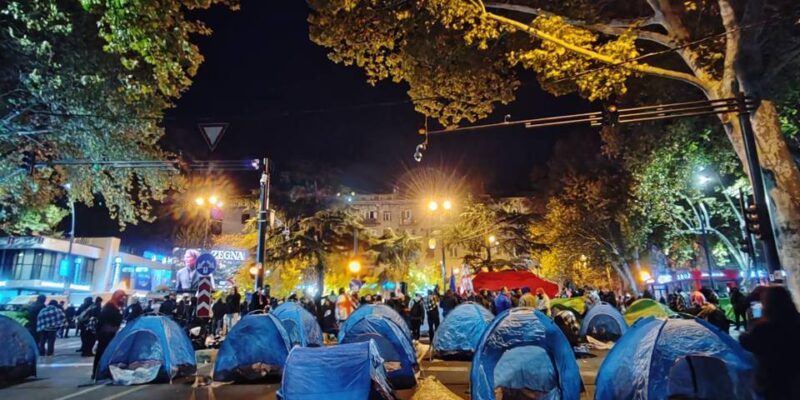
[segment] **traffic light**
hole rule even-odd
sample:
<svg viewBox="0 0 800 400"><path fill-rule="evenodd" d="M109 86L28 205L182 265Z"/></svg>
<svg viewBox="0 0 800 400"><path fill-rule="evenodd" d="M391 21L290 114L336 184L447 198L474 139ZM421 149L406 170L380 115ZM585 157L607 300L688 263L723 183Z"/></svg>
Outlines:
<svg viewBox="0 0 800 400"><path fill-rule="evenodd" d="M755 238L760 240L762 236L760 221L757 208L755 204L751 204L746 207L745 212L745 223L747 231L755 237Z"/></svg>
<svg viewBox="0 0 800 400"><path fill-rule="evenodd" d="M616 127L619 123L619 109L616 103L610 102L605 104L602 114L602 125L609 127Z"/></svg>
<svg viewBox="0 0 800 400"><path fill-rule="evenodd" d="M750 255L754 254L753 253L753 248L748 234L748 237L739 240L739 247L741 252Z"/></svg>
<svg viewBox="0 0 800 400"><path fill-rule="evenodd" d="M36 165L36 159L35 154L31 151L24 151L22 159L22 168L24 169L32 176L34 172Z"/></svg>

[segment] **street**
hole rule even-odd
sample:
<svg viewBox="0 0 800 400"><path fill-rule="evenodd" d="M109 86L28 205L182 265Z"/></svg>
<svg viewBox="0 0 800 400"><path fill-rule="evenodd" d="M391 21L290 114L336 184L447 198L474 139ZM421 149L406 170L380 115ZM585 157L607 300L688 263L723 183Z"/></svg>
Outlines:
<svg viewBox="0 0 800 400"><path fill-rule="evenodd" d="M194 379L179 379L170 384L152 384L132 386L118 386L106 384L93 385L89 379L93 359L80 357L75 351L81 344L78 338L57 339L55 356L40 358L38 366L38 377L29 379L23 383L3 389L2 393L10 399L43 400L93 399L98 400L133 400L178 399L204 400L209 399L274 399L280 384L278 379L252 384L226 384L214 383L196 388ZM454 393L465 399L469 399L469 373L470 363L463 361L426 360L421 360L420 377L434 376ZM578 363L586 390L583 399L592 399L594 392L594 383L597 372L605 353L599 353L598 357L579 359ZM206 377L211 374L212 363L198 364L198 375ZM410 399L414 393L414 389L397 392L400 399Z"/></svg>

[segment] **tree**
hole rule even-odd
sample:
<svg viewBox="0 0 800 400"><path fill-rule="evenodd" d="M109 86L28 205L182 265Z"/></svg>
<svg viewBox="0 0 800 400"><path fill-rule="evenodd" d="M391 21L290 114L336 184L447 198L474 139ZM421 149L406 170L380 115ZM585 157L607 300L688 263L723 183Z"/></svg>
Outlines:
<svg viewBox="0 0 800 400"><path fill-rule="evenodd" d="M763 166L775 181L769 193L774 206L780 257L789 272L793 293L800 293L800 267L793 261L800 258L800 172L782 133L775 101L787 89L780 75L798 65L800 51L794 3L788 0L698 1L675 2L666 0L589 2L584 0L557 3L541 1L485 3L480 0L433 0L421 2L397 2L385 0L311 0L310 35L314 42L331 49L330 59L363 68L372 84L386 78L406 83L417 110L450 126L487 117L496 103L510 103L519 84L514 66L534 71L545 89L557 95L576 91L591 101L625 95L630 78L655 77L682 82L694 93L712 100L734 97L736 84L747 95L759 100L751 117ZM746 165L741 132L735 114L720 114L719 119L738 158Z"/></svg>
<svg viewBox="0 0 800 400"><path fill-rule="evenodd" d="M60 220L52 207L65 197L84 204L105 206L122 227L153 218L153 202L162 200L182 183L175 168L113 168L101 163L108 160L163 161L171 156L157 145L164 133L158 122L173 100L188 88L203 57L190 39L193 34L210 34L209 30L200 22L187 19L185 13L188 9L205 8L218 3L231 4L226 0L161 0L132 5L109 0L85 0L79 3L53 0L5 1L0 11L0 97L0 229L13 234L49 231ZM21 168L30 155L41 163L63 160L89 160L99 162L93 165L48 165L34 170L32 176ZM62 188L64 183L72 184L68 194ZM38 225L31 225L30 220L38 220Z"/></svg>

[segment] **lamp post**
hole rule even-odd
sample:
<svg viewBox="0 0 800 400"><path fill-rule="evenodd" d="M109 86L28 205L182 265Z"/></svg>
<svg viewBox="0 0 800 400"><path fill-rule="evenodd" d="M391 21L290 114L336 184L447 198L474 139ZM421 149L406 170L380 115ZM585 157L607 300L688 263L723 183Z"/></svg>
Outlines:
<svg viewBox="0 0 800 400"><path fill-rule="evenodd" d="M700 202L699 205L701 212L699 216L701 227L701 238L706 260L711 290L715 290L715 286L713 278L712 261L708 245L707 234L707 225L708 223L707 218L708 216L707 211L702 202Z"/></svg>
<svg viewBox="0 0 800 400"><path fill-rule="evenodd" d="M491 264L492 258L491 252L491 248L496 242L496 237L493 235L489 235L487 238L487 262Z"/></svg>
<svg viewBox="0 0 800 400"><path fill-rule="evenodd" d="M446 265L446 248L444 240L444 235L442 234L440 235L441 245L441 268L440 266L443 282L443 288L447 287L448 281L447 282ZM444 214L437 214L441 216L447 213L452 209L453 205L451 199L444 199L441 204L442 212ZM430 200L428 204L428 208L431 213L436 213L439 208L439 203L435 200ZM433 245L431 249L435 249L435 241L432 241Z"/></svg>
<svg viewBox="0 0 800 400"><path fill-rule="evenodd" d="M207 199L204 197L197 197L194 201L197 206L202 208L205 213L205 223L204 236L202 244L202 248L205 250L207 247L208 236L210 228L212 216L215 208L219 209L225 204L221 201L216 194L211 194ZM207 204L209 206L208 210L204 209Z"/></svg>
<svg viewBox="0 0 800 400"><path fill-rule="evenodd" d="M269 159L264 157L261 161L263 164L263 168L259 183L259 203L258 226L258 231L257 252L256 257L257 265L261 265L260 271L256 279L256 290L263 288L264 273L265 243L267 226L268 222L267 217L267 211L269 207Z"/></svg>

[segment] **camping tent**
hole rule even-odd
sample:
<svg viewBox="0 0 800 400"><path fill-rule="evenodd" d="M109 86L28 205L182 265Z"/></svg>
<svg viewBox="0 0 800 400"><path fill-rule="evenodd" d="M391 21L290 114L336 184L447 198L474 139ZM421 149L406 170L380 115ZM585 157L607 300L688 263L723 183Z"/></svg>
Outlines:
<svg viewBox="0 0 800 400"><path fill-rule="evenodd" d="M580 336L584 337L588 335L600 340L607 341L616 341L626 332L628 325L620 312L608 303L603 302L591 308L587 313L582 322L580 330Z"/></svg>
<svg viewBox="0 0 800 400"><path fill-rule="evenodd" d="M555 298L551 299L551 308L556 308L571 311L579 318L585 314L587 309L586 303L583 297L573 297L571 298Z"/></svg>
<svg viewBox="0 0 800 400"><path fill-rule="evenodd" d="M213 379L219 381L244 380L252 380L262 378L268 374L281 371L285 364L291 345L289 336L279 319L270 314L245 315L230 331L223 342L218 352L214 368Z"/></svg>
<svg viewBox="0 0 800 400"><path fill-rule="evenodd" d="M556 296L559 290L558 284L544 279L528 271L510 271L484 272L479 272L473 277L472 282L475 292L483 289L497 291L504 287L513 288L520 288L527 287L534 291L538 288L542 288L547 295L552 298Z"/></svg>
<svg viewBox="0 0 800 400"><path fill-rule="evenodd" d="M672 396L684 398L733 399L757 399L751 385L754 369L753 359L736 341L704 321L696 319L658 319L650 317L639 321L617 342L602 364L596 380L596 400L615 399L623 400L645 398L651 400L667 399Z"/></svg>
<svg viewBox="0 0 800 400"><path fill-rule="evenodd" d="M412 387L416 385L416 379L415 374L418 367L415 350L409 337L404 333L402 328L392 319L381 311L373 313L363 312L351 315L340 331L339 343L346 343L363 342L373 340L384 363L388 378L393 387L397 389L403 389ZM378 310L382 307L373 307L373 310Z"/></svg>
<svg viewBox="0 0 800 400"><path fill-rule="evenodd" d="M435 352L441 356L449 357L466 356L471 357L477 347L481 336L494 317L492 313L477 303L465 303L458 306L450 312L439 327L434 337L433 346Z"/></svg>
<svg viewBox="0 0 800 400"><path fill-rule="evenodd" d="M394 309L384 304L363 304L354 311L340 328L338 336L339 341L341 341L344 334L349 328L351 326L365 316L372 315L388 318L399 327L410 343L412 339L411 334L406 322Z"/></svg>
<svg viewBox="0 0 800 400"><path fill-rule="evenodd" d="M0 316L0 335L3 339L3 345L0 349L0 384L8 383L18 381L30 376L36 376L36 364L38 351L36 343L33 337L27 329L11 318L4 316Z"/></svg>
<svg viewBox="0 0 800 400"><path fill-rule="evenodd" d="M638 319L647 317L668 318L676 315L676 313L671 310L666 306L652 299L643 298L633 302L628 308L624 314L624 318L628 325L633 325Z"/></svg>
<svg viewBox="0 0 800 400"><path fill-rule="evenodd" d="M369 341L319 348L307 348L295 347L289 354L282 379L281 389L278 394L279 398L287 400L313 400L327 398L341 400L385 399L392 398L392 390L386 379L386 373L374 342Z"/></svg>
<svg viewBox="0 0 800 400"><path fill-rule="evenodd" d="M495 318L481 338L472 363L470 379L472 399L495 400L494 388L500 387L506 390L530 390L541 393L541 399L553 399L576 400L580 398L581 380L576 360L572 348L558 327L545 315L531 308L511 308Z"/></svg>
<svg viewBox="0 0 800 400"><path fill-rule="evenodd" d="M323 342L321 329L315 317L299 304L296 302L285 302L273 310L272 314L280 320L289 335L292 345L309 346L321 346Z"/></svg>
<svg viewBox="0 0 800 400"><path fill-rule="evenodd" d="M170 381L175 377L193 375L196 370L195 354L190 339L180 326L171 319L163 316L143 316L128 323L111 341L101 357L96 375L97 380L112 378L117 384L144 384L155 380Z"/></svg>

